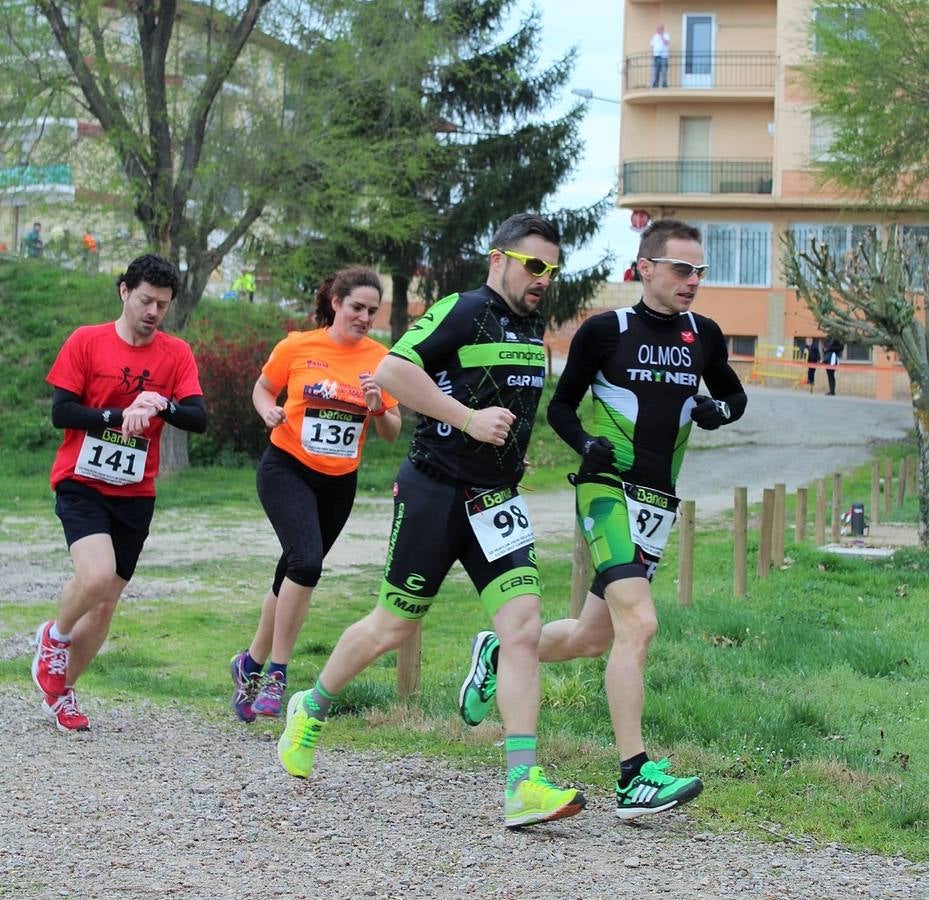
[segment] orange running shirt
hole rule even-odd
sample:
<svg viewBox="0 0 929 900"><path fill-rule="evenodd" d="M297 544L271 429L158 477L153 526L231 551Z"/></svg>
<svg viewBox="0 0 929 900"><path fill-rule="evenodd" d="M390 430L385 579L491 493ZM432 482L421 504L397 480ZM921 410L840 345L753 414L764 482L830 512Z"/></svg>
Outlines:
<svg viewBox="0 0 929 900"><path fill-rule="evenodd" d="M275 346L261 373L278 393L286 387L285 423L271 430L270 439L273 444L316 471L332 475L344 475L356 470L360 463L370 415L365 404L360 379L362 373L373 373L381 359L387 354L387 348L367 336L356 343L343 345L332 340L326 327L306 332L292 332ZM398 401L384 391L383 402L386 408L396 407Z"/></svg>

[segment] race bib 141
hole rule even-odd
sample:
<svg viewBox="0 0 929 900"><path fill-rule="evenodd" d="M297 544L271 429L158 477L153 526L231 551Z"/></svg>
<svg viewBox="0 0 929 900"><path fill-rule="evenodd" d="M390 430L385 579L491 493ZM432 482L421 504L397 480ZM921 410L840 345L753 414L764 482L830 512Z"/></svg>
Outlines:
<svg viewBox="0 0 929 900"><path fill-rule="evenodd" d="M81 446L75 466L75 474L102 481L112 485L124 485L138 483L143 479L150 440L137 435L124 439L120 430L105 428L99 431L88 431Z"/></svg>

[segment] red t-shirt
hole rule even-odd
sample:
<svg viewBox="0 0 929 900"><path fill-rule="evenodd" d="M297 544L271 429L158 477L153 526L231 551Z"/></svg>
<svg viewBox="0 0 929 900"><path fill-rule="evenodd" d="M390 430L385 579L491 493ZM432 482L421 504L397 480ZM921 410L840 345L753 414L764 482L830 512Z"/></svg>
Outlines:
<svg viewBox="0 0 929 900"><path fill-rule="evenodd" d="M127 408L141 391L156 391L174 402L202 394L196 363L189 344L183 340L159 331L152 342L143 346L131 346L118 335L114 322L77 328L64 343L46 379L49 384L78 395L82 404L94 408ZM165 420L155 417L141 436L123 441L118 427L113 429L101 428L99 433L66 428L51 471L50 480L53 491L63 479L71 479L88 485L103 494L114 496L155 496L154 480L159 468L159 439Z"/></svg>
<svg viewBox="0 0 929 900"><path fill-rule="evenodd" d="M365 403L359 377L361 373L372 373L387 352L385 347L367 336L356 343L340 344L334 341L325 327L307 332L292 332L276 345L261 374L272 384L275 393L288 389L283 409L288 420L271 431L271 442L312 469L330 475L345 475L357 469L360 463L370 415ZM384 391L381 396L385 408L397 406L397 400Z"/></svg>

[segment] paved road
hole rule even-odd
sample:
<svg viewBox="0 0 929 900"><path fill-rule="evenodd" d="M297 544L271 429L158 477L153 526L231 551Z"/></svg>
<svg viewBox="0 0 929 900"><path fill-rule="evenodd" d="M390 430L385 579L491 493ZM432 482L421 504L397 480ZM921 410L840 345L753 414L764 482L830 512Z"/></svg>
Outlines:
<svg viewBox="0 0 929 900"><path fill-rule="evenodd" d="M750 386L747 390L749 400L745 415L737 422L712 432L694 428L677 487L680 498L696 500L696 519L704 519L732 509L734 486L747 486L749 503L761 502L763 490L783 482L788 492L838 472L846 473L870 461L879 441L901 439L913 429L912 407L908 404ZM573 494L569 490L548 494L526 494L535 532L539 537L573 533Z"/></svg>
<svg viewBox="0 0 929 900"><path fill-rule="evenodd" d="M747 486L750 503L761 501L763 489L782 481L789 492L836 472L845 473L866 463L873 457L876 442L901 439L914 428L912 408L909 404L769 388L748 387L749 402L742 420L712 432L694 429L678 485L679 497L696 500L698 516L732 508L733 486Z"/></svg>

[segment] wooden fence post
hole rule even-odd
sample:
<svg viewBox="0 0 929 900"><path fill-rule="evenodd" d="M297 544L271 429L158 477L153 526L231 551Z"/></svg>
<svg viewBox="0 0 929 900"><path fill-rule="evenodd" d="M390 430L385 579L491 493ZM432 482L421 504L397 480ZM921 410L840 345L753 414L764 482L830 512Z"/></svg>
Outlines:
<svg viewBox="0 0 929 900"><path fill-rule="evenodd" d="M772 536L772 561L775 568L780 569L784 563L785 523L786 485L782 483L776 483L774 487L774 506Z"/></svg>
<svg viewBox="0 0 929 900"><path fill-rule="evenodd" d="M815 524L815 539L817 546L821 546L825 544L825 479L818 479L816 483L817 492L816 499Z"/></svg>
<svg viewBox="0 0 929 900"><path fill-rule="evenodd" d="M878 524L880 520L879 506L880 494L880 467L879 460L872 460L871 477L871 489L870 514L869 518L871 524Z"/></svg>
<svg viewBox="0 0 929 900"><path fill-rule="evenodd" d="M891 517L892 507L893 468L893 463L891 457L886 457L884 463L884 512L888 521Z"/></svg>
<svg viewBox="0 0 929 900"><path fill-rule="evenodd" d="M897 505L900 509L904 504L906 492L907 473L909 458L905 456L900 459L897 489Z"/></svg>
<svg viewBox="0 0 929 900"><path fill-rule="evenodd" d="M911 496L915 496L917 492L917 487L919 475L919 460L917 456L913 456L909 458L908 475L908 492Z"/></svg>
<svg viewBox="0 0 929 900"><path fill-rule="evenodd" d="M831 538L834 543L839 543L841 536L842 504L842 477L841 473L835 473L833 477L832 513L831 532Z"/></svg>
<svg viewBox="0 0 929 900"><path fill-rule="evenodd" d="M734 524L733 547L733 592L736 597L741 597L745 595L747 590L747 487L740 486L734 488Z"/></svg>
<svg viewBox="0 0 929 900"><path fill-rule="evenodd" d="M795 540L796 543L802 543L805 539L807 512L808 491L806 487L798 487L796 495Z"/></svg>
<svg viewBox="0 0 929 900"><path fill-rule="evenodd" d="M680 503L679 512L679 563L678 596L679 605L687 607L692 606L693 586L695 516L695 500L685 500Z"/></svg>
<svg viewBox="0 0 929 900"><path fill-rule="evenodd" d="M419 692L421 684L421 647L422 623L418 622L414 631L399 647L397 653L397 692L399 697L404 698L411 697Z"/></svg>
<svg viewBox="0 0 929 900"><path fill-rule="evenodd" d="M591 582L591 562L588 548L579 523L575 520L574 544L572 562L572 572L569 617L577 619L583 607Z"/></svg>
<svg viewBox="0 0 929 900"><path fill-rule="evenodd" d="M763 506L756 575L760 578L766 578L770 570L771 556L772 531L774 515L774 490L766 487L763 491Z"/></svg>

